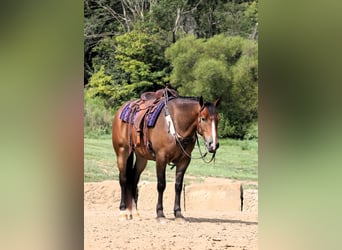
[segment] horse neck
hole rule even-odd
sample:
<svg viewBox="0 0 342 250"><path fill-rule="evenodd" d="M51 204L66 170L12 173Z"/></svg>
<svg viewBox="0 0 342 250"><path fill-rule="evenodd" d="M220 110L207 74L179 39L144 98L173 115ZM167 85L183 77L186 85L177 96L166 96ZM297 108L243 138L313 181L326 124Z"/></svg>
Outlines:
<svg viewBox="0 0 342 250"><path fill-rule="evenodd" d="M181 135L183 137L189 137L193 136L197 128L197 124L198 114L200 107L198 101L178 98L180 99L175 99L174 105L171 106L172 110L173 118L175 126L177 133Z"/></svg>

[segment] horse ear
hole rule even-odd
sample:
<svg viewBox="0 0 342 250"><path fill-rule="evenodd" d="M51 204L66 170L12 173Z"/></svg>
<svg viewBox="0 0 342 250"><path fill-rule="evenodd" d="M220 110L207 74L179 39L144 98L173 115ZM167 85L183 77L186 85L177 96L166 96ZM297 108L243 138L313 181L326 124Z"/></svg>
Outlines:
<svg viewBox="0 0 342 250"><path fill-rule="evenodd" d="M204 103L203 98L201 95L199 101L200 107L202 107Z"/></svg>
<svg viewBox="0 0 342 250"><path fill-rule="evenodd" d="M220 97L214 101L213 104L216 108L219 104L221 100L221 97Z"/></svg>

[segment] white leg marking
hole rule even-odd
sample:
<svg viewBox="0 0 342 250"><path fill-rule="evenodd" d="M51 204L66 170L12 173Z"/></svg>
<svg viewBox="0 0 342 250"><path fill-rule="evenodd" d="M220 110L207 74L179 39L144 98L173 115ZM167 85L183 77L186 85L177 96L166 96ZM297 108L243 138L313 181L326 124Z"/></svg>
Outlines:
<svg viewBox="0 0 342 250"><path fill-rule="evenodd" d="M131 211L133 219L134 218L138 218L140 217L139 213L137 209L137 206L133 198L132 200L132 211Z"/></svg>

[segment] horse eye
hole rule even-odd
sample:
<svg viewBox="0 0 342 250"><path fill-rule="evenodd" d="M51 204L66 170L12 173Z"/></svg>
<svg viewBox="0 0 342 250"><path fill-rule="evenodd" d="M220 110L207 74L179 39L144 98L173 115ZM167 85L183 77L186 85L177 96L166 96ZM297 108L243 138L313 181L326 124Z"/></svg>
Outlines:
<svg viewBox="0 0 342 250"><path fill-rule="evenodd" d="M201 118L204 123L207 119L204 117Z"/></svg>

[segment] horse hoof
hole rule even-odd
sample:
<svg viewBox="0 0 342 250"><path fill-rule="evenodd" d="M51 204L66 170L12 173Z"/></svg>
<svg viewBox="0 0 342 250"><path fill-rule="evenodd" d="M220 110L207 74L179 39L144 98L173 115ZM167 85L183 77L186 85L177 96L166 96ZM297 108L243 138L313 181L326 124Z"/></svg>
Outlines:
<svg viewBox="0 0 342 250"><path fill-rule="evenodd" d="M185 224L187 222L185 218L183 217L177 217L176 219L175 217L175 222L176 222L180 224Z"/></svg>
<svg viewBox="0 0 342 250"><path fill-rule="evenodd" d="M165 217L157 217L156 219L159 224L166 224L166 220Z"/></svg>
<svg viewBox="0 0 342 250"><path fill-rule="evenodd" d="M141 217L139 213L138 212L133 214L133 219L140 220L141 220Z"/></svg>
<svg viewBox="0 0 342 250"><path fill-rule="evenodd" d="M124 221L132 219L132 217L131 213L127 210L122 210L121 212L120 210L119 219L120 221Z"/></svg>
<svg viewBox="0 0 342 250"><path fill-rule="evenodd" d="M119 221L124 221L128 220L127 214L121 214L119 217Z"/></svg>

